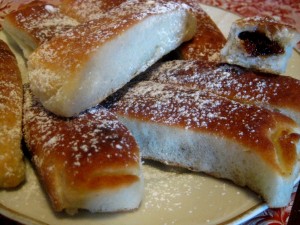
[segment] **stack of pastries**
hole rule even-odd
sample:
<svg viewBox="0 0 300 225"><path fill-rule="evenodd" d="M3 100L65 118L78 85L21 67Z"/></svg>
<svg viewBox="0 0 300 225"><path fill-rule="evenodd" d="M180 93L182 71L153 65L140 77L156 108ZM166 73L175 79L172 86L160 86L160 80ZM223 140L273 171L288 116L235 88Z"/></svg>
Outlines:
<svg viewBox="0 0 300 225"><path fill-rule="evenodd" d="M19 185L24 178L25 169L20 147L22 121L24 139L40 180L50 199L54 210L75 214L80 208L95 212L114 212L138 209L143 197L143 180L141 159L145 158L210 174L216 177L228 179L239 185L248 187L263 197L270 207L281 207L288 204L294 184L299 177L300 109L298 105L300 93L300 81L286 76L268 74L223 62L226 39L211 19L202 9L196 0L120 0L116 1L64 0L57 6L35 1L6 16L2 24L4 30L22 49L28 65L28 83L21 83L15 59L7 46L2 49L11 59L11 67L6 66L0 81L0 111L2 107L2 96L10 107L21 108L23 99L23 115L21 110L5 114L13 127L8 129L6 123L1 123L0 143L9 146L10 139L1 139L3 135L16 138L19 145L0 154L0 162L4 157L10 166L0 167L8 175L0 178L0 186L6 187ZM177 60L167 61L166 54L174 52ZM8 80L15 82L6 86L1 85ZM10 161L10 155L14 155L15 162ZM13 97L6 97L8 90Z"/></svg>
<svg viewBox="0 0 300 225"><path fill-rule="evenodd" d="M196 30L196 20L190 9L185 5L174 2L163 1L159 2L147 1L122 1L109 11L98 11L98 18L82 20L64 13L64 7L69 1L56 6L41 2L31 3L8 15L3 22L3 29L21 46L28 65L29 83L24 84L23 127L24 138L33 163L55 211L64 211L74 215L79 209L86 209L92 212L111 212L132 210L139 207L143 196L143 178L141 164L140 149L131 133L117 118L113 113L98 103L152 65L162 57L179 46L184 41L191 39ZM21 100L17 106L23 105ZM138 37L135 33L142 33Z"/></svg>

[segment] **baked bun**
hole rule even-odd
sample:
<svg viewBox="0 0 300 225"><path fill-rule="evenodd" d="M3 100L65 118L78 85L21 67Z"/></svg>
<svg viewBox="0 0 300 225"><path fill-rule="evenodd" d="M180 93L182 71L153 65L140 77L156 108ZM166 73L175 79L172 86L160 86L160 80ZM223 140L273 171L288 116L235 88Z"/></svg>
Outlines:
<svg viewBox="0 0 300 225"><path fill-rule="evenodd" d="M23 159L23 154L21 149L22 129L21 131L22 119L22 104L23 100L22 81L16 58L6 43L0 40L0 188L11 188L17 186L25 180L25 165Z"/></svg>
<svg viewBox="0 0 300 225"><path fill-rule="evenodd" d="M199 0L175 0L178 2L182 2L190 6L196 16L197 22L197 29L195 34L193 38L189 41L182 44L176 51L179 55L179 58L187 60L192 59L196 60L211 61L217 62L220 61L220 52L226 43L226 39L220 30L208 14L204 11L199 3Z"/></svg>
<svg viewBox="0 0 300 225"><path fill-rule="evenodd" d="M247 186L262 196L270 207L283 207L289 203L294 184L299 175L299 148L300 130L296 123L291 119L283 115L260 107L238 103L208 92L184 88L177 85L161 84L149 81L138 83L120 95L115 97L113 102L107 105L130 130L140 146L142 157L157 160L167 164L176 165L207 173L216 177L229 179L241 186Z"/></svg>
<svg viewBox="0 0 300 225"><path fill-rule="evenodd" d="M294 29L288 25L282 24L276 20L268 17L260 17L256 16L237 20L236 22L232 24L227 42L221 52L222 59L226 62L239 65L248 68L253 68L260 71L265 72L279 74L284 73L286 69L288 61L292 54L293 47L300 41L300 34Z"/></svg>
<svg viewBox="0 0 300 225"><path fill-rule="evenodd" d="M193 36L196 25L195 18L187 6L173 2L159 3L152 1L138 3L132 2L120 5L99 19L90 21L76 27L63 34L53 38L38 48L31 56L28 62L30 83L33 92L40 100L45 108L58 115L68 117L75 115L99 103L134 77L145 70L163 56L180 45L184 41L189 40Z"/></svg>
<svg viewBox="0 0 300 225"><path fill-rule="evenodd" d="M23 6L17 10L5 16L3 21L1 24L5 32L9 34L13 38L23 51L24 55L26 58L41 44L49 40L54 36L64 32L74 26L78 25L78 22L74 19L67 16L61 13L58 7L44 2L34 1Z"/></svg>
<svg viewBox="0 0 300 225"><path fill-rule="evenodd" d="M60 211L65 210L71 214L76 213L78 209L84 209L94 212L107 212L126 211L136 209L140 204L143 194L143 178L141 172L139 149L134 139L125 126L120 123L113 114L103 108L99 107L91 109L75 118L70 119L66 119L58 117L45 110L32 95L27 85L25 91L24 118L24 137L40 180L50 198L52 204L55 211Z"/></svg>
<svg viewBox="0 0 300 225"><path fill-rule="evenodd" d="M280 112L290 117L300 124L300 81L294 78L287 76L282 76L257 72L234 65L192 60L175 60L156 65L144 75L150 80L161 83L173 84L190 87L196 89L209 91L227 98L243 103L256 105Z"/></svg>

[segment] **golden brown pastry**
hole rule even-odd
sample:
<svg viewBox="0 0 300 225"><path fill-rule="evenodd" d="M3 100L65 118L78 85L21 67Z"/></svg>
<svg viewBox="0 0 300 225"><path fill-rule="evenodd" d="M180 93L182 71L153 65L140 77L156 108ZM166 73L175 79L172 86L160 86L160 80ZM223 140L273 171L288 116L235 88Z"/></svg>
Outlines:
<svg viewBox="0 0 300 225"><path fill-rule="evenodd" d="M175 0L178 2L182 2L190 6L195 14L197 19L197 30L195 36L189 41L182 44L177 51L179 54L180 59L184 59L188 60L189 59L211 61L220 61L220 52L226 43L226 39L220 30L210 17L202 8L199 0Z"/></svg>
<svg viewBox="0 0 300 225"><path fill-rule="evenodd" d="M300 81L292 77L261 73L256 72L234 65L192 60L176 60L157 65L147 72L146 76L151 80L161 83L166 83L186 86L201 90L206 90L233 100L249 104L254 104L274 110L279 111L295 120L300 125Z"/></svg>
<svg viewBox="0 0 300 225"><path fill-rule="evenodd" d="M25 180L25 165L23 159L23 154L21 149L22 129L21 131L22 121L22 105L23 97L21 76L16 59L14 55L5 42L0 39L0 188L11 188L17 186Z"/></svg>
<svg viewBox="0 0 300 225"><path fill-rule="evenodd" d="M267 110L263 108L239 103L208 92L181 87L171 84L161 84L149 81L145 81L134 85L115 98L108 106L130 130L140 146L142 157L157 160L167 164L176 165L207 173L217 177L229 179L240 185L248 187L261 195L270 207L282 207L289 203L294 184L299 175L299 150L300 130L297 124L291 119L279 113Z"/></svg>
<svg viewBox="0 0 300 225"><path fill-rule="evenodd" d="M292 54L293 48L300 40L300 34L292 27L288 25L280 23L280 22L272 18L255 16L256 17L251 17L240 19L234 22L231 27L227 43L221 51L222 59L225 62L242 66L248 68L253 68L260 71L271 73L280 74L285 72L289 60Z"/></svg>
<svg viewBox="0 0 300 225"><path fill-rule="evenodd" d="M139 153L139 149L134 139L125 126L120 123L113 114L102 107L93 108L75 118L67 119L58 117L45 110L32 95L27 85L25 91L24 118L24 128L25 140L27 145L41 182L50 198L52 204L55 211L60 211L65 210L69 213L76 213L78 209L86 209L92 212L107 212L124 211L136 209L140 204L143 194L143 179L141 169Z"/></svg>
<svg viewBox="0 0 300 225"><path fill-rule="evenodd" d="M54 36L64 32L74 26L78 25L78 22L76 20L65 15L60 12L59 8L53 5L38 1L34 1L23 6L18 10L6 15L2 23L3 28L17 43L22 49L25 57L28 57L38 46L44 42L50 40Z"/></svg>
<svg viewBox="0 0 300 225"><path fill-rule="evenodd" d="M152 1L138 3L130 2L120 5L98 19L89 21L53 38L39 47L31 56L28 61L30 85L33 92L39 99L45 108L58 115L68 117L75 115L97 104L124 85L133 78L153 64L163 56L177 47L183 42L192 38L195 31L196 22L194 16L186 5L172 2L160 3Z"/></svg>

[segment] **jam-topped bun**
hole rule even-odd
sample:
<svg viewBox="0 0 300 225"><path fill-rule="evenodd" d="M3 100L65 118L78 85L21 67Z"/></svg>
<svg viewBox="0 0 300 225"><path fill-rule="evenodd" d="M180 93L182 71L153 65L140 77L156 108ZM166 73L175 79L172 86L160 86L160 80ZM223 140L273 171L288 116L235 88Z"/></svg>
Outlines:
<svg viewBox="0 0 300 225"><path fill-rule="evenodd" d="M112 103L108 103L109 107L130 130L140 146L142 157L156 160L169 164L185 167L195 171L201 171L217 177L229 179L239 185L247 186L261 195L270 207L282 207L289 203L294 184L299 174L299 149L300 131L298 125L291 119L281 114L257 106L238 103L211 93L182 87L172 84L161 84L149 81L145 81L134 85L112 99Z"/></svg>
<svg viewBox="0 0 300 225"><path fill-rule="evenodd" d="M84 23L54 38L40 46L31 56L28 61L30 85L33 92L39 99L45 108L58 115L68 117L75 115L99 103L134 77L145 70L166 54L176 48L183 42L191 39L194 34L196 26L196 20L189 7L183 4L172 2L161 3L153 1L146 1L141 3L129 2L120 5L98 19Z"/></svg>
<svg viewBox="0 0 300 225"><path fill-rule="evenodd" d="M257 16L237 20L237 21L232 24L227 42L221 52L222 60L229 63L239 65L248 68L253 68L260 71L278 74L281 74L285 72L288 62L292 54L293 48L300 40L300 34L294 29L288 25L282 24L276 20L269 17L261 17Z"/></svg>
<svg viewBox="0 0 300 225"><path fill-rule="evenodd" d="M107 212L126 211L136 209L139 205L143 196L143 180L140 161L139 149L134 139L125 126L120 123L114 115L104 108L100 107L93 108L77 117L69 119L58 117L44 109L40 103L32 95L27 84L25 90L24 119L24 137L40 180L48 195L55 211L60 211L64 210L71 214L76 213L78 209L84 209L94 212Z"/></svg>
<svg viewBox="0 0 300 225"><path fill-rule="evenodd" d="M17 10L5 16L3 22L1 23L5 32L7 32L17 43L21 48L26 58L41 44L49 40L54 36L62 33L74 26L78 25L78 22L74 19L67 16L61 13L58 7L44 2L34 1L23 6Z"/></svg>
<svg viewBox="0 0 300 225"><path fill-rule="evenodd" d="M174 84L189 87L200 90L206 90L222 96L242 103L259 105L259 106L278 111L290 117L300 124L300 81L294 78L288 76L284 76L255 72L255 71L234 65L210 62L191 60L173 60L175 61L166 62L158 64L149 70L145 75L149 80L155 81L161 83Z"/></svg>
<svg viewBox="0 0 300 225"><path fill-rule="evenodd" d="M22 131L22 104L23 100L22 81L16 58L6 43L0 40L0 188L11 188L17 186L25 180L25 164L23 160L23 154L21 149Z"/></svg>

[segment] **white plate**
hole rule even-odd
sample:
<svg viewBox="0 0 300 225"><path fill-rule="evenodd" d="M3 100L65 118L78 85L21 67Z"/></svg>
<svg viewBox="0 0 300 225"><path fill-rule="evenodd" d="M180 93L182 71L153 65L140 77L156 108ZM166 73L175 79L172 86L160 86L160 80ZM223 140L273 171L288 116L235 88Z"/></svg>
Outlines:
<svg viewBox="0 0 300 225"><path fill-rule="evenodd" d="M69 216L65 214L55 214L51 209L48 200L39 183L36 176L29 163L27 163L27 183L18 190L0 192L0 212L5 215L21 222L29 224L38 224L83 225L101 224L106 225L131 225L135 224L152 225L163 225L184 224L188 225L197 224L213 224L242 221L255 215L266 208L266 207L255 194L246 189L238 187L229 182L222 180L212 178L206 175L177 170L161 165L144 165L145 187L145 193L142 205L137 211L127 213L99 214L91 214L87 212L81 212L75 216Z"/></svg>
<svg viewBox="0 0 300 225"><path fill-rule="evenodd" d="M27 180L25 184L18 189L10 191L0 191L0 213L6 216L26 224L31 224L90 225L94 224L101 225L132 225L136 224L151 225L164 225L185 224L189 225L212 224L238 224L245 221L263 211L267 208L257 195L245 188L238 187L232 183L220 179L216 179L200 173L196 173L180 170L161 165L152 165L146 164L143 166L145 179L145 192L143 201L141 207L136 211L125 213L101 214L102 213L91 214L87 212L81 212L75 216L69 216L63 213L59 214L54 213L51 208L46 195L43 191L30 164L27 161ZM224 33L227 36L231 23L238 18L238 16L216 8L203 5L204 8ZM297 78L300 74L300 56L295 52L288 68L287 74L291 75ZM20 61L20 65L25 65L18 52L16 52L17 56ZM27 71L22 68L23 72Z"/></svg>

